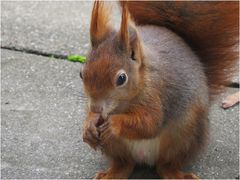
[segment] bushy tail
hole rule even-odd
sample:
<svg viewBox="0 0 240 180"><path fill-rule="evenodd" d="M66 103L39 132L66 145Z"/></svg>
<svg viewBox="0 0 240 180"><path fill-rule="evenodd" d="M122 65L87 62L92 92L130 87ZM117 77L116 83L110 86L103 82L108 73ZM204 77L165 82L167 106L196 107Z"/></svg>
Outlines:
<svg viewBox="0 0 240 180"><path fill-rule="evenodd" d="M222 1L216 2L209 2L173 1L169 2L159 1L131 1L127 2L129 11L136 24L143 25L148 24L162 26L169 28L183 38L200 58L205 68L211 95L218 93L223 89L223 85L229 83L233 70L237 66L238 54L239 30L239 2L226 2Z"/></svg>

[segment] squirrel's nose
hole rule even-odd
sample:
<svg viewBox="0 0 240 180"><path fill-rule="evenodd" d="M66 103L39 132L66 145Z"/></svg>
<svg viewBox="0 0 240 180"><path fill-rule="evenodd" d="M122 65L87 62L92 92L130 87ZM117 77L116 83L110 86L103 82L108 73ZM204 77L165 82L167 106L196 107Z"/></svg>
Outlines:
<svg viewBox="0 0 240 180"><path fill-rule="evenodd" d="M103 109L103 107L94 105L93 106L92 104L90 108L92 112L97 113L102 113Z"/></svg>

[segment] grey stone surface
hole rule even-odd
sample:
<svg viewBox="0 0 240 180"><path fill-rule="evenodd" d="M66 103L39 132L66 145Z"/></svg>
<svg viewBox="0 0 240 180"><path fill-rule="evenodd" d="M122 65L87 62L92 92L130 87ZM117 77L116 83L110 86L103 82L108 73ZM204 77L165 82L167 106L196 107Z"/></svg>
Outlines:
<svg viewBox="0 0 240 180"><path fill-rule="evenodd" d="M82 124L85 116L84 109L86 99L83 93L82 84L79 77L80 64L72 63L67 61L26 54L7 50L2 50L1 64L2 68L1 93L2 93L1 102L1 136L1 160L2 178L28 178L32 179L39 178L92 178L98 170L107 168L107 164L105 158L98 152L96 152L83 143L81 138L82 128ZM238 166L239 162L239 105L224 111L220 106L221 99L237 89L228 89L228 91L217 99L211 109L210 118L211 126L209 146L204 154L186 168L187 171L192 171L202 178L236 178L239 174ZM142 167L138 167L133 174L131 178L158 178L153 169Z"/></svg>
<svg viewBox="0 0 240 180"><path fill-rule="evenodd" d="M226 96L238 91L240 89L233 89L229 88L226 92L220 95L213 104L210 109L210 113L209 117L210 123L210 133L209 144L206 150L206 152L201 155L196 162L196 164L192 164L189 168L190 171L199 172L200 177L203 178L233 179L239 177L239 105L236 105L229 109L225 110L220 107L222 101Z"/></svg>
<svg viewBox="0 0 240 180"><path fill-rule="evenodd" d="M2 178L84 178L88 178L93 176L96 170L100 167L102 163L99 157L82 142L81 133L82 124L84 117L84 110L86 98L83 97L81 82L79 76L80 65L61 60L46 58L40 56L28 55L2 50L2 60L1 64L2 68L1 92L2 94L1 103L1 134L2 151L1 158Z"/></svg>
<svg viewBox="0 0 240 180"><path fill-rule="evenodd" d="M2 17L1 21L2 29L1 33L2 37L1 44L4 46L12 46L20 48L29 48L41 51L62 54L85 54L89 44L89 35L88 31L92 2L88 1L52 2L41 1L35 2L28 1L22 2L11 1L11 2L5 1L7 2L2 2Z"/></svg>
<svg viewBox="0 0 240 180"><path fill-rule="evenodd" d="M90 17L92 5L92 1L52 1L33 1L35 2L27 1L5 1L2 2L1 23L2 28L1 35L2 36L1 43L2 46L11 47L15 47L21 49L31 49L43 52L66 55L73 54L80 54L85 55L89 47L89 31ZM112 22L115 26L119 20L119 16L115 16L118 12L117 8L114 8ZM116 6L115 2L110 4L114 7Z"/></svg>

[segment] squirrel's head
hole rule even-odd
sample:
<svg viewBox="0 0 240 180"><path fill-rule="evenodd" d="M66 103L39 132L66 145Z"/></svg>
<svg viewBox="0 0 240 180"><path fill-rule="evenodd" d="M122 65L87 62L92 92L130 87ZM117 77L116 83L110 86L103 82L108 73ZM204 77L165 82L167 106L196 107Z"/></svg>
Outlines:
<svg viewBox="0 0 240 180"><path fill-rule="evenodd" d="M144 65L143 60L144 58L139 37L136 28L130 21L127 8L125 3L122 4L122 15L121 26L119 31L114 30L109 24L109 16L111 16L108 9L104 6L104 2L95 1L93 8L90 31L91 43L92 47L85 64L80 74L83 81L85 92L89 99L89 106L90 110L97 113L101 113L105 119L108 115L108 114L120 112L127 106L129 101L136 97L142 88L144 80Z"/></svg>

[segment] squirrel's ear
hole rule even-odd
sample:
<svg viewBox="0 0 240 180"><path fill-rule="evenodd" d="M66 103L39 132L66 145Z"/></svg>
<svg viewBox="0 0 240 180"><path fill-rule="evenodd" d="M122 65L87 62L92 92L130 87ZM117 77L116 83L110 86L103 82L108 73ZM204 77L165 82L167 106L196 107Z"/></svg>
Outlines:
<svg viewBox="0 0 240 180"><path fill-rule="evenodd" d="M127 52L133 60L137 60L139 61L141 57L141 50L140 41L138 35L137 30L134 24L130 19L127 7L127 1L120 1L120 4L122 8L122 17L120 30L119 34L120 40L120 45L122 48L122 49L127 51Z"/></svg>
<svg viewBox="0 0 240 180"><path fill-rule="evenodd" d="M119 36L120 36L121 45L125 47L124 48L128 49L129 47L129 36L128 27L129 19L129 15L127 7L127 2L123 1L120 1L120 2L122 9L122 16L121 23L120 32Z"/></svg>
<svg viewBox="0 0 240 180"><path fill-rule="evenodd" d="M94 47L98 46L109 34L112 30L111 26L109 24L109 18L111 13L111 9L105 5L104 6L104 2L102 1L95 0L93 7L91 19L90 30L90 37L93 48Z"/></svg>

